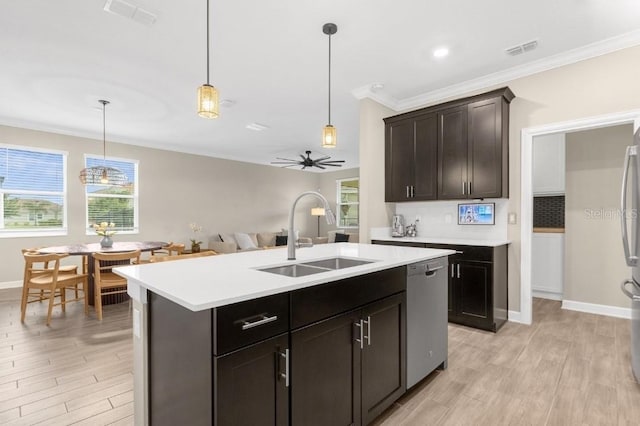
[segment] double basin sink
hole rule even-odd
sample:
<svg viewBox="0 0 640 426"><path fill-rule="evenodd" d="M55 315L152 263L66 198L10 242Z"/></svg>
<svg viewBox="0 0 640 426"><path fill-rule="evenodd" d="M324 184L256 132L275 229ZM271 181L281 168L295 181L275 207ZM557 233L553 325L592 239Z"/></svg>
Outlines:
<svg viewBox="0 0 640 426"><path fill-rule="evenodd" d="M335 270L353 267L371 263L374 261L345 258L343 257L336 257L327 259L286 265L258 269L261 271L277 274L290 277L299 277Z"/></svg>

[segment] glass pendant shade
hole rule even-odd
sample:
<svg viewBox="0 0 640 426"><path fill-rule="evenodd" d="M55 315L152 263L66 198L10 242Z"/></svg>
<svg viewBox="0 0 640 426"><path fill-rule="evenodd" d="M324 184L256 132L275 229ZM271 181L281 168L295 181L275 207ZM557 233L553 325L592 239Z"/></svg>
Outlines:
<svg viewBox="0 0 640 426"><path fill-rule="evenodd" d="M322 143L322 148L335 148L337 145L337 132L335 127L329 124L323 128Z"/></svg>
<svg viewBox="0 0 640 426"><path fill-rule="evenodd" d="M208 84L204 84L198 88L198 114L200 117L212 119L217 118L219 114L219 108L218 93L215 87Z"/></svg>

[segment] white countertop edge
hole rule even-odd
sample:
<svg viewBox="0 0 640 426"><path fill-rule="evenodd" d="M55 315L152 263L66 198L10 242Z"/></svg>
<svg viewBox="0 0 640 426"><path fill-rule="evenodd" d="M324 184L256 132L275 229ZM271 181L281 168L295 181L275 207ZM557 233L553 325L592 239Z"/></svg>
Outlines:
<svg viewBox="0 0 640 426"><path fill-rule="evenodd" d="M233 254L152 264L143 264L114 268L114 272L126 278L131 284L128 294L139 302L144 289L149 290L178 304L193 311L200 311L258 298L306 288L371 273L454 254L454 251L442 249L402 248L408 255L399 259L397 252L385 259L379 259L381 253L386 253L381 248L390 246L343 243L328 246L342 246L348 249L354 247L370 253L360 256L341 254L341 250L336 249L334 253L328 248L319 247L317 256L311 256L313 248L304 250L305 256L293 262L273 256L275 250ZM189 296L189 285L179 286L172 285L168 278L163 283L163 274L157 273L154 279L141 279L139 275L145 275L144 272L150 272L159 265L166 265L162 268L174 267L173 271L182 277L189 277L189 265L197 265L201 267L208 261L223 265L226 258L233 263L242 258L236 256L243 256L247 259L258 259L263 256L267 260L251 266L231 266L227 270L221 269L220 274L246 274L243 280L257 278L267 282L271 280L275 285L264 288L239 291L222 297L216 295L216 289L213 283L205 300L200 303L193 303L189 297L181 297L181 292ZM325 259L332 256L376 261L371 263L299 277L287 277L254 270L260 268ZM191 283L203 279L196 276L190 276ZM147 278L154 274L146 274ZM371 251L379 256L372 255ZM254 275L257 273L267 275Z"/></svg>
<svg viewBox="0 0 640 426"><path fill-rule="evenodd" d="M380 236L376 237L371 237L372 241L374 240L387 241L408 242L440 244L464 245L475 246L495 247L512 244L510 240L494 240L472 239L437 237L434 238L430 237L403 237Z"/></svg>

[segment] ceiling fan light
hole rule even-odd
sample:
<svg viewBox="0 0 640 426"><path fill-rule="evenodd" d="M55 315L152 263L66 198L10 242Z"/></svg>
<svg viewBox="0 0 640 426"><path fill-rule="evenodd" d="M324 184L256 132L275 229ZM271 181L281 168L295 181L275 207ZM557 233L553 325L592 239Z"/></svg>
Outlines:
<svg viewBox="0 0 640 426"><path fill-rule="evenodd" d="M200 117L212 119L217 118L219 114L219 98L217 90L214 86L208 84L204 84L198 88L198 114Z"/></svg>
<svg viewBox="0 0 640 426"><path fill-rule="evenodd" d="M322 148L335 148L337 145L337 131L335 127L329 124L323 128L322 141Z"/></svg>

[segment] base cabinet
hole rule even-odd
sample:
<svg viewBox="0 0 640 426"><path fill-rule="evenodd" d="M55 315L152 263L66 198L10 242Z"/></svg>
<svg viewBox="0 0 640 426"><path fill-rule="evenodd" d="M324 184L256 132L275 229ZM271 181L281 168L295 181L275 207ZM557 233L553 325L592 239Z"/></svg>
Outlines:
<svg viewBox="0 0 640 426"><path fill-rule="evenodd" d="M242 425L263 426L300 425L367 425L406 392L406 267L399 267L325 284L203 311L193 312L150 291L148 324L149 404L150 420L152 425L212 425L221 426Z"/></svg>
<svg viewBox="0 0 640 426"><path fill-rule="evenodd" d="M258 426L288 426L289 408L289 399L287 367L289 344L288 334L285 334L225 355L214 358L214 368L216 404L214 409L215 417L215 425L222 426L240 425L244 424Z"/></svg>
<svg viewBox="0 0 640 426"><path fill-rule="evenodd" d="M291 366L292 376L291 405L292 425L368 425L406 391L405 334L405 293L401 293L364 307L295 331L291 333L292 362Z"/></svg>
<svg viewBox="0 0 640 426"><path fill-rule="evenodd" d="M495 332L508 320L508 272L507 245L494 247L423 243L381 240L373 240L372 244L394 245L455 250L456 254L449 256L449 277L448 320L451 322Z"/></svg>

